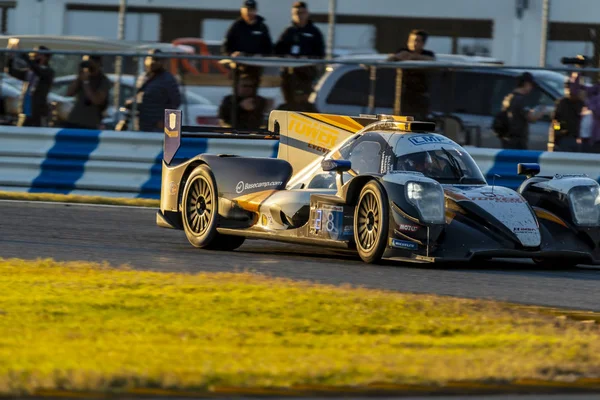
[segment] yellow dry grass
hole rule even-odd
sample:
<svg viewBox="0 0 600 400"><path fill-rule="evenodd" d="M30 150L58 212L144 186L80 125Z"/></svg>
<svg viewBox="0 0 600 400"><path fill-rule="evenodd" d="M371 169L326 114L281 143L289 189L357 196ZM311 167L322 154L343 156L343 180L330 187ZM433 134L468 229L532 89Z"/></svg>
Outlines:
<svg viewBox="0 0 600 400"><path fill-rule="evenodd" d="M210 390L215 387L269 388L302 385L358 386L378 383L443 385L449 382L508 382L518 379L559 380L600 376L600 345L598 325L557 317L540 309L487 301L413 295L356 288L326 286L267 277L248 273L213 273L189 274L146 272L81 262L60 263L49 260L27 261L15 259L0 259L0 394L32 393L46 389L97 391L115 391L139 388L159 388L183 390Z"/></svg>

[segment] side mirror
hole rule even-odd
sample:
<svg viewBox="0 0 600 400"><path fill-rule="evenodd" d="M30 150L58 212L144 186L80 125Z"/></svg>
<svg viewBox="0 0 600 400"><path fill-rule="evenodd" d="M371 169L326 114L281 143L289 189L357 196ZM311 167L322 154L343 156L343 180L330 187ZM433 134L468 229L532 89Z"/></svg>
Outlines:
<svg viewBox="0 0 600 400"><path fill-rule="evenodd" d="M324 159L321 164L323 170L328 172L331 171L341 173L351 170L351 162L347 160Z"/></svg>
<svg viewBox="0 0 600 400"><path fill-rule="evenodd" d="M337 173L336 180L336 185L339 192L344 183L343 180L343 173L349 171L351 168L351 162L347 160L342 160L326 159L321 162L322 169L325 171L332 171Z"/></svg>
<svg viewBox="0 0 600 400"><path fill-rule="evenodd" d="M524 175L528 178L535 176L540 173L540 168L539 164L535 163L519 163L517 169L519 170L517 171L518 175Z"/></svg>

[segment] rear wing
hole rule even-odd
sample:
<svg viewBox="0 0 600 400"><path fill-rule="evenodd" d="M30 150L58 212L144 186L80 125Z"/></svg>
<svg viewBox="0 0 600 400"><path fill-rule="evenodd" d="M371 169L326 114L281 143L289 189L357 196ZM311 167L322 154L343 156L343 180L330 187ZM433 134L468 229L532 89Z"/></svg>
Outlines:
<svg viewBox="0 0 600 400"><path fill-rule="evenodd" d="M265 129L251 130L243 130L217 126L188 126L182 125L182 110L165 109L164 118L164 140L163 159L166 164L170 165L181 145L182 137L189 138L222 139L272 140L279 140L279 134Z"/></svg>

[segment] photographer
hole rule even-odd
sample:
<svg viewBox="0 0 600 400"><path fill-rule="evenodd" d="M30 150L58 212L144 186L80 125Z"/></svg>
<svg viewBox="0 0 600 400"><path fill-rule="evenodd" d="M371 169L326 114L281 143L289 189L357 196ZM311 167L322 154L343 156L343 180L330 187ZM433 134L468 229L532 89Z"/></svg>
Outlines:
<svg viewBox="0 0 600 400"><path fill-rule="evenodd" d="M9 55L8 68L5 68L5 72L14 77L24 82L19 102L19 109L20 111L17 126L34 126L39 127L47 125L47 121L49 110L47 101L47 97L54 78L54 70L49 66L50 54L38 54L36 50L50 50L44 46L36 46L33 52L28 55L22 54L17 56ZM19 49L18 40L10 39L8 49Z"/></svg>
<svg viewBox="0 0 600 400"><path fill-rule="evenodd" d="M82 56L82 61L79 67L79 77L69 87L67 91L67 96L76 96L75 103L69 115L65 124L65 128L86 129L98 129L102 121L104 111L107 109L109 100L108 97L111 86L111 83L102 70L101 57L97 56L86 56Z"/></svg>

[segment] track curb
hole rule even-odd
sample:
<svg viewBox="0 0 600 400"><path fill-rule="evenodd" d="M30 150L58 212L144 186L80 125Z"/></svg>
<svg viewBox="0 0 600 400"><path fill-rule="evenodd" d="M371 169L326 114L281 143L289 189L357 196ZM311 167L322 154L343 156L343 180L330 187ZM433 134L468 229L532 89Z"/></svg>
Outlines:
<svg viewBox="0 0 600 400"><path fill-rule="evenodd" d="M368 397L391 396L438 395L488 395L511 394L555 394L600 393L600 378L586 378L568 382L558 381L547 381L524 379L508 383L462 382L450 382L443 386L427 385L391 384L375 384L358 387L349 387L310 385L297 386L289 388L254 388L232 387L214 387L207 390L192 391L148 388L126 389L121 391L103 392L84 392L65 390L40 390L30 394L16 395L0 395L0 398L22 398L65 399L69 398L90 399L108 398L114 399L171 398L205 398L228 397L339 397L356 396Z"/></svg>

